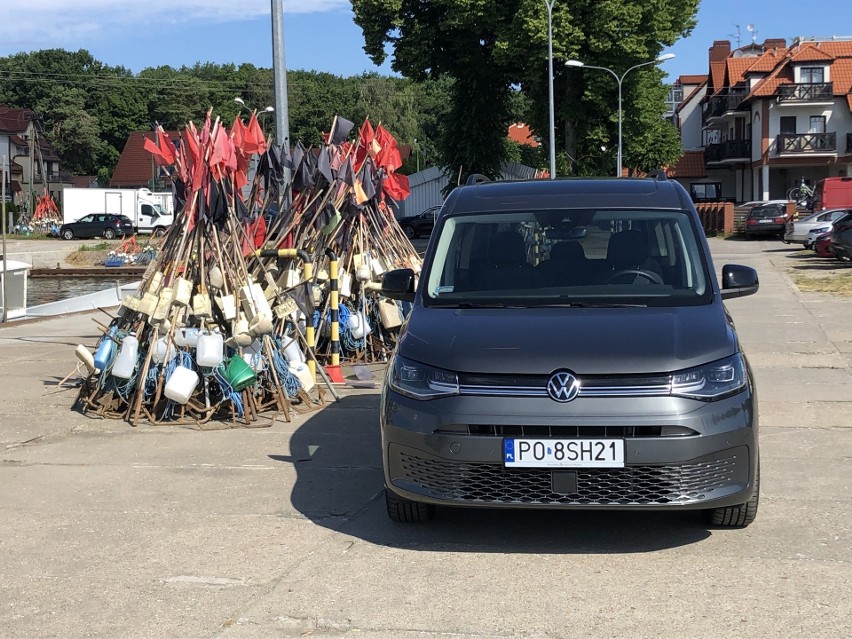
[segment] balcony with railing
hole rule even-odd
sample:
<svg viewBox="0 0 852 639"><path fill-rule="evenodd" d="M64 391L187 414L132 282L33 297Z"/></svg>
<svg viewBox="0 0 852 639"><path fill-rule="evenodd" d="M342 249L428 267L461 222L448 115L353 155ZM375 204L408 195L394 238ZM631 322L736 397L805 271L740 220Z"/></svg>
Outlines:
<svg viewBox="0 0 852 639"><path fill-rule="evenodd" d="M710 163L750 159L751 149L751 140L743 139L728 140L721 143L708 145L705 147L704 154L705 162Z"/></svg>
<svg viewBox="0 0 852 639"><path fill-rule="evenodd" d="M62 182L62 177L59 172L50 172L46 174L47 182L51 183ZM40 183L44 182L45 174L40 172L36 172L33 177L34 183Z"/></svg>
<svg viewBox="0 0 852 639"><path fill-rule="evenodd" d="M702 120L703 124L714 118L720 117L730 112L735 111L740 104L747 95L746 91L732 91L725 94L712 97L702 104Z"/></svg>
<svg viewBox="0 0 852 639"><path fill-rule="evenodd" d="M837 149L836 136L835 132L828 133L781 134L776 136L776 154L813 154L836 153Z"/></svg>
<svg viewBox="0 0 852 639"><path fill-rule="evenodd" d="M776 91L776 95L781 103L821 103L833 101L833 86L831 82L826 83L810 83L790 84L780 85Z"/></svg>

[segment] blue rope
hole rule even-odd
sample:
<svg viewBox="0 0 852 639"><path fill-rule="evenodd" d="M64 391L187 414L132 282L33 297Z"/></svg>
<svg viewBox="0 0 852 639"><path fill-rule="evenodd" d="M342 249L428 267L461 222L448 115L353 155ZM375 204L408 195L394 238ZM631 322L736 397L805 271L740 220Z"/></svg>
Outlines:
<svg viewBox="0 0 852 639"><path fill-rule="evenodd" d="M287 393L288 397L295 397L298 393L302 386L298 378L290 371L288 362L283 355L283 348L282 339L280 336L275 338L276 349L272 349L273 364L279 380Z"/></svg>
<svg viewBox="0 0 852 639"><path fill-rule="evenodd" d="M220 367L212 370L212 375L218 383L224 399L231 401L239 417L244 417L244 407L241 394L233 389L222 373L224 369L221 364Z"/></svg>

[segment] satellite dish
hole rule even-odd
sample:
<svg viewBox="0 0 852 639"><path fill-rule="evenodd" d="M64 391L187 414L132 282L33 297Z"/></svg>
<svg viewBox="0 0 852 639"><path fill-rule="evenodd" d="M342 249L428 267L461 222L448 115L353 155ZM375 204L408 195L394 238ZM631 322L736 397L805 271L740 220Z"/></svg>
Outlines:
<svg viewBox="0 0 852 639"><path fill-rule="evenodd" d="M753 24L749 23L746 28L750 32L754 32L755 30L755 28Z"/></svg>

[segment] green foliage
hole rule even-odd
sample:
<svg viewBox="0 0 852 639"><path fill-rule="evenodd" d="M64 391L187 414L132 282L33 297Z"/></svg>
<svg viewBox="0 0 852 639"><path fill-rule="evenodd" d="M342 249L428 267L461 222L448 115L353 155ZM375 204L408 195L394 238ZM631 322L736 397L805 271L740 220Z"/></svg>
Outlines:
<svg viewBox="0 0 852 639"><path fill-rule="evenodd" d="M58 151L64 169L77 174L96 174L101 184L106 185L131 131L149 131L158 123L168 130L181 130L188 121L202 122L209 109L230 125L238 113L248 119L248 109L257 109L262 127L271 137L275 135L275 113L262 113L267 106L275 106L273 71L249 65L200 63L179 68L165 66L144 69L136 75L123 67L110 67L94 59L87 51L68 52L59 49L16 54L0 60L0 103L14 108L30 108L38 114L42 132ZM443 134L452 81L444 78L418 84L408 79L370 74L344 78L321 72L292 70L288 72L290 141L302 140L306 146L319 145L336 114L360 124L367 115L374 124L382 123L401 143L418 147L422 168L443 161L437 150ZM233 101L237 96L245 102L245 108Z"/></svg>
<svg viewBox="0 0 852 639"><path fill-rule="evenodd" d="M354 15L365 36L365 50L377 64L384 61L388 44L393 50L392 68L414 80L448 76L464 87L454 90L442 145L445 166L453 173L459 168L492 175L508 149L501 142L510 119L521 114L546 145L548 141L548 59L547 10L543 0L353 0ZM556 0L552 15L557 151L564 153L566 170L612 174L615 159L599 151L601 145L614 150L617 146L617 82L604 70L564 68L564 61L573 58L622 73L634 65L651 60L693 28L699 0ZM638 170L674 161L676 152L672 144L671 127L658 121L663 111L662 73L654 67L633 70L624 81L624 163ZM569 157L590 156L582 162L571 162ZM518 100L515 88L519 87L524 100Z"/></svg>

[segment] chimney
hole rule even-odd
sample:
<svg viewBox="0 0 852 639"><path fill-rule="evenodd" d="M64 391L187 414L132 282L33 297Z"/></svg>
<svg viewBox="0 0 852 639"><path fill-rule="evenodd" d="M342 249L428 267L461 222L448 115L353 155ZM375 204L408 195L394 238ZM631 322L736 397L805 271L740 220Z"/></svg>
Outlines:
<svg viewBox="0 0 852 639"><path fill-rule="evenodd" d="M709 50L709 59L710 63L723 61L729 57L731 52L731 43L727 40L714 41L713 45Z"/></svg>
<svg viewBox="0 0 852 639"><path fill-rule="evenodd" d="M777 38L775 39L766 39L763 46L764 51L772 49L783 49L787 47L785 38Z"/></svg>

